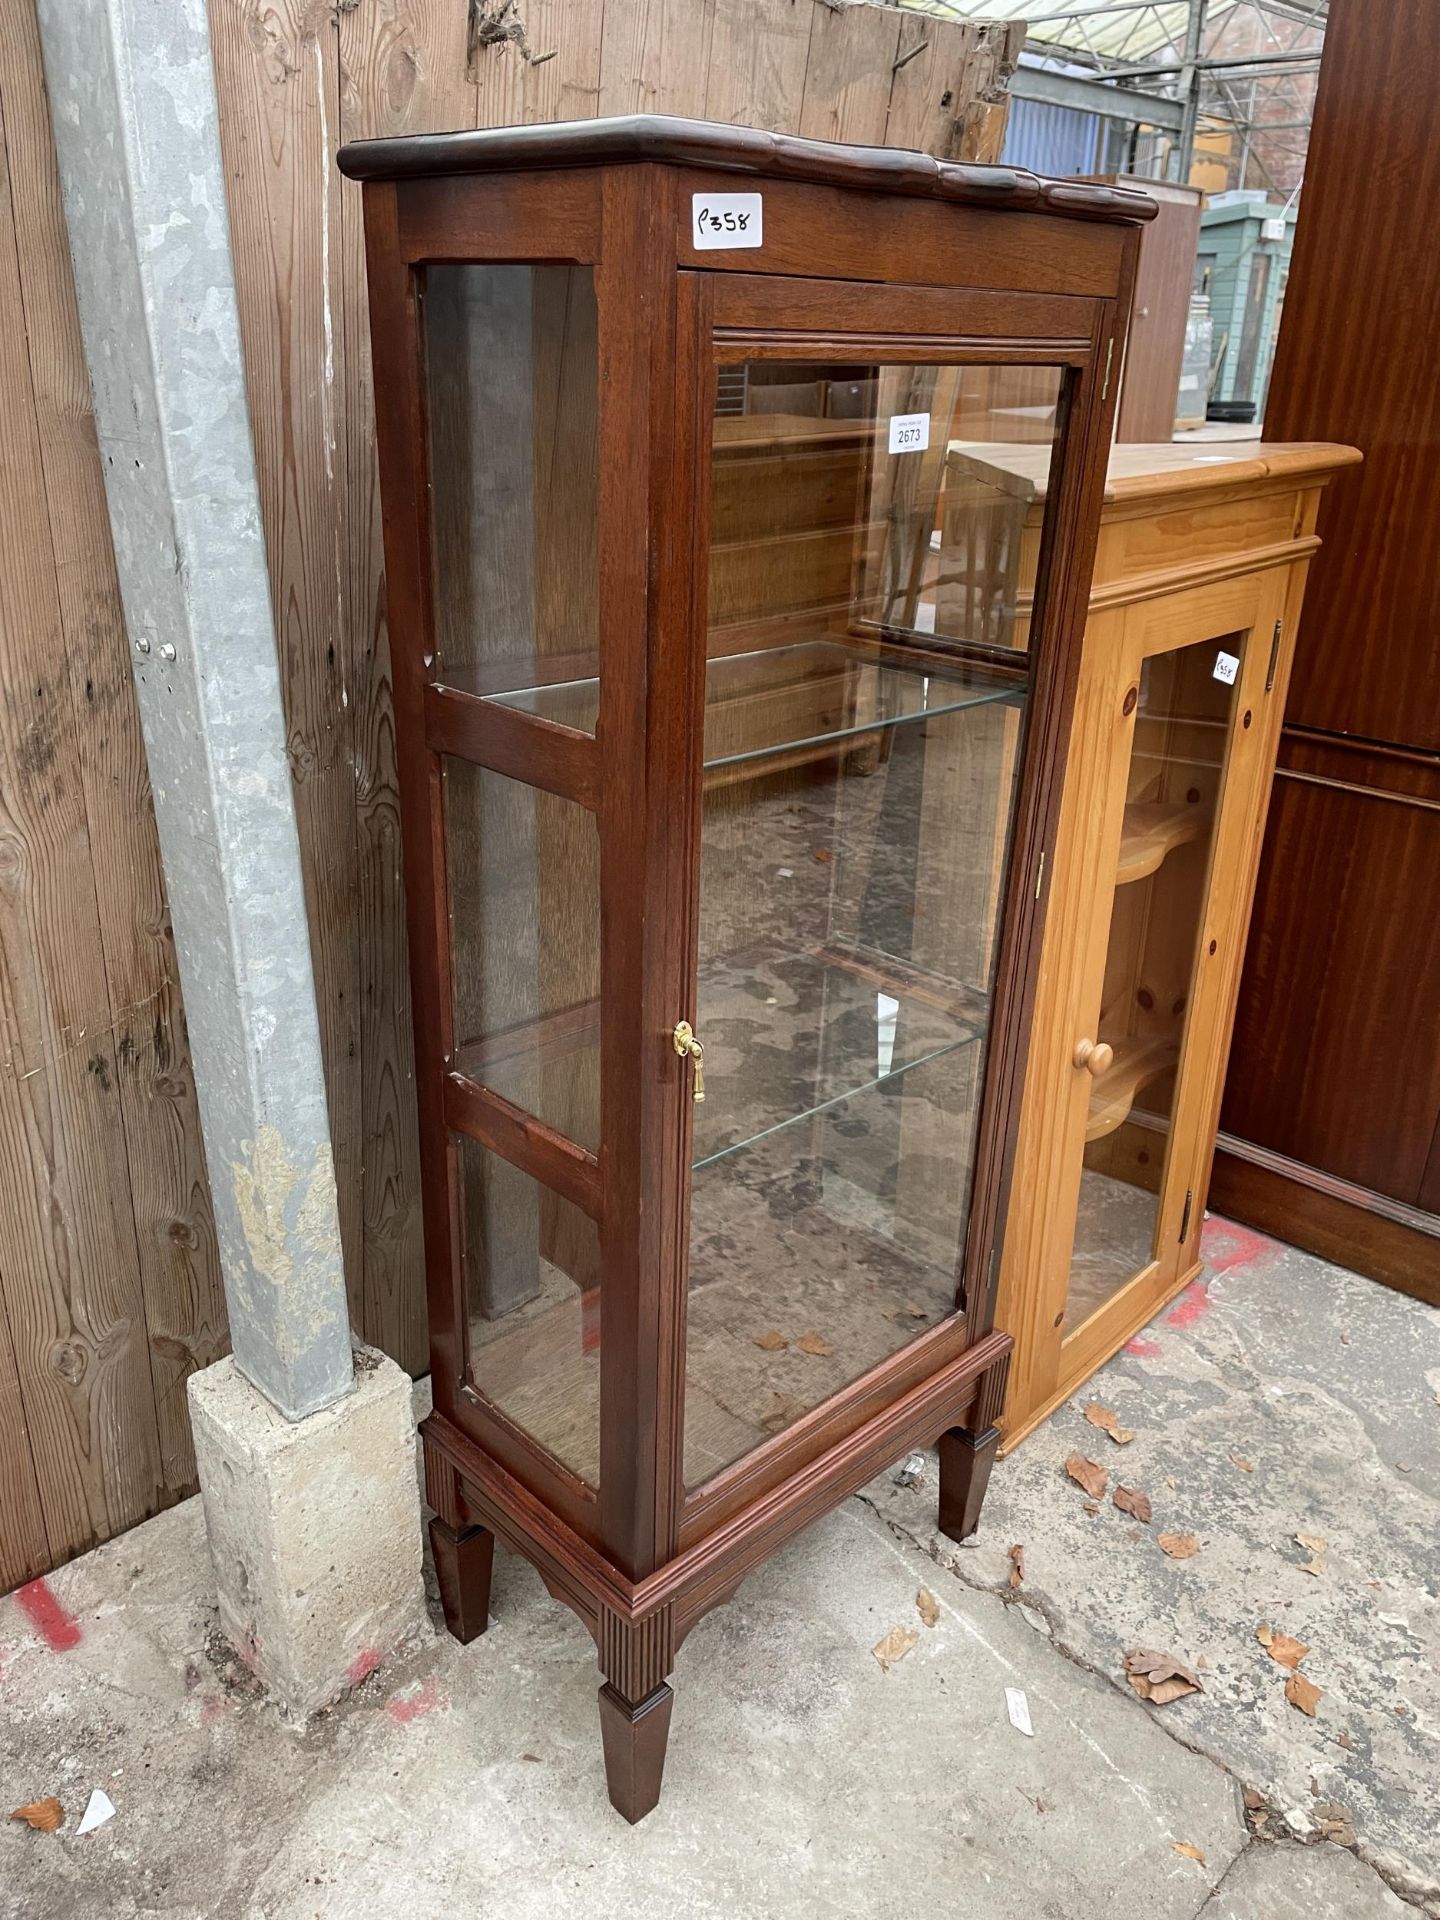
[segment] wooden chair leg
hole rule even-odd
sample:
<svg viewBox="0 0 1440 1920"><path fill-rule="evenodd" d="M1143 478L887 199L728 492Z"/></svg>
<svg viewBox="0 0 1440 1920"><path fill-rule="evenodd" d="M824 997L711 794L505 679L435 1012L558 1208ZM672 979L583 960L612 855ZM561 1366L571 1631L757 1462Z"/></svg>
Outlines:
<svg viewBox="0 0 1440 1920"><path fill-rule="evenodd" d="M630 1703L608 1681L599 1689L599 1708L608 1790L612 1805L631 1824L637 1823L657 1805L660 1795L673 1700L672 1688L663 1682L637 1704Z"/></svg>
<svg viewBox="0 0 1440 1920"><path fill-rule="evenodd" d="M956 1541L964 1541L976 1532L999 1437L999 1429L991 1425L978 1434L962 1428L951 1429L942 1435L939 1444L939 1530Z"/></svg>
<svg viewBox="0 0 1440 1920"><path fill-rule="evenodd" d="M447 1630L464 1645L485 1632L488 1617L494 1544L494 1535L481 1525L471 1525L457 1531L437 1516L430 1520L429 1532Z"/></svg>

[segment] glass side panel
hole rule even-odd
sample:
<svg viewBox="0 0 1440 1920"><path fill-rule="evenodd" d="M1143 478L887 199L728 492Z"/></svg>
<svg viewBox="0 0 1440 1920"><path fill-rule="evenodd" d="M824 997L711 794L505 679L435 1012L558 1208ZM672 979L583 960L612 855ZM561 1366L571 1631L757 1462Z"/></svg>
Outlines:
<svg viewBox="0 0 1440 1920"><path fill-rule="evenodd" d="M1046 461L1059 430L1061 371L1025 369L1023 431L997 407L1018 402L1004 369L754 363L724 370L714 427L699 950L695 1026L704 1045L705 1101L694 1108L685 1410L685 1479L695 1487L954 1312L969 1211L995 961L1028 683L1026 653ZM1019 438L1041 477L985 478Z"/></svg>
<svg viewBox="0 0 1440 1920"><path fill-rule="evenodd" d="M484 696L545 684L595 679L597 660L597 316L591 267L495 265L432 265L426 270L423 300L438 680ZM594 731L594 697L587 708L552 716Z"/></svg>
<svg viewBox="0 0 1440 1920"><path fill-rule="evenodd" d="M599 834L594 815L578 804L460 759L443 761L446 870L450 907L455 1048L452 1066L591 1151L599 1149Z"/></svg>
<svg viewBox="0 0 1440 1920"><path fill-rule="evenodd" d="M593 1487L599 1482L600 1384L600 1255L597 1229L588 1216L467 1136L455 1136L458 1211L469 1348L468 1374L472 1387L558 1460Z"/></svg>
<svg viewBox="0 0 1440 1920"><path fill-rule="evenodd" d="M1157 1257L1157 1227L1179 1060L1193 981L1214 829L1244 638L1238 634L1147 657L1140 678L1121 844L1117 862L1098 1039L1112 1049L1113 1060L1092 1086L1065 1326L1072 1331Z"/></svg>

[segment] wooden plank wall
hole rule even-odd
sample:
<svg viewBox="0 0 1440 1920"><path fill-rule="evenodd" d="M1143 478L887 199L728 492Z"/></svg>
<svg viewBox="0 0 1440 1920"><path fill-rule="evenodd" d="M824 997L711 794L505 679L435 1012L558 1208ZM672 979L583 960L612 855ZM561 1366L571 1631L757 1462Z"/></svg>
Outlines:
<svg viewBox="0 0 1440 1920"><path fill-rule="evenodd" d="M978 27L842 0L209 0L246 365L272 579L318 989L352 1315L361 1332L414 1372L426 1365L414 1086L359 191L336 173L335 150L348 138L650 110L981 159L998 156L1019 27ZM184 1378L225 1351L225 1318L186 1040L66 247L32 0L10 0L0 14L0 767L0 1592L194 1491Z"/></svg>
<svg viewBox="0 0 1440 1920"><path fill-rule="evenodd" d="M33 7L25 0L0 8L0 740L0 1591L81 1551L194 1489L194 1469L183 1381L225 1350L225 1321L196 1108L73 290Z"/></svg>

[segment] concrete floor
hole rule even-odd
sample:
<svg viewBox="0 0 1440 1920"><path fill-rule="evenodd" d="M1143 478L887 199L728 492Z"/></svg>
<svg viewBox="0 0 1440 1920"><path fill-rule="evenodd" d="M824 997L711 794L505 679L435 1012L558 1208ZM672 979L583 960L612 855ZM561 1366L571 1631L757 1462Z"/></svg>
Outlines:
<svg viewBox="0 0 1440 1920"><path fill-rule="evenodd" d="M1209 1228L1210 1274L1091 1385L1137 1437L1121 1449L1067 1408L996 1470L979 1544L960 1550L933 1533L934 1462L917 1489L885 1479L801 1536L694 1632L680 1656L665 1798L634 1831L611 1814L603 1792L590 1641L520 1561L497 1560L491 1631L466 1651L439 1634L299 1733L284 1726L215 1635L198 1501L187 1503L0 1604L0 1794L5 1808L53 1792L67 1808L60 1834L0 1826L0 1912L7 1916L216 1916L216 1920L505 1912L509 1916L902 1916L963 1911L974 1920L1362 1920L1440 1910L1440 1707L1434 1670L1440 1553L1440 1314L1218 1221ZM1172 1651L1200 1670L1206 1692L1158 1709L1139 1702L1120 1677L1123 1652L1140 1644ZM1108 1503L1092 1516L1061 1463L1076 1446L1153 1499L1155 1524L1143 1529ZM1325 1690L1313 1722L1283 1701L1284 1675L1254 1639L1261 1620L1311 1642L1303 1670ZM870 1651L896 1625L919 1634L908 1655L885 1672ZM115 1818L84 1837L74 1827L93 1786L114 1800ZM1154 1543L1163 1529L1197 1533L1201 1551L1173 1562ZM1305 1574L1296 1530L1325 1537L1324 1572ZM1035 1736L1009 1725L1005 1688L1025 1689ZM1025 1583L1008 1587L1011 1543L1025 1543ZM916 1613L922 1586L939 1602L933 1628Z"/></svg>

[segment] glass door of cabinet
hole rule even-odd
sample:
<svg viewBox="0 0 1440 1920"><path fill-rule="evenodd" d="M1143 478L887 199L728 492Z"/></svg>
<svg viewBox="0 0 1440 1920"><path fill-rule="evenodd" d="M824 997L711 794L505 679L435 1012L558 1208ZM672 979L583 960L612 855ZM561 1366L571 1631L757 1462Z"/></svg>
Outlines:
<svg viewBox="0 0 1440 1920"><path fill-rule="evenodd" d="M709 537L693 1026L702 1046L692 1108L682 1477L691 1495L958 1314L982 1113L997 958L1031 683L1029 632L1036 568L1024 579L1026 536L1042 518L1030 491L997 485L970 449L1015 447L1047 477L1062 445L1072 372L1065 364L1009 364L980 350L946 361L896 346L850 352L777 339L721 345L707 420Z"/></svg>
<svg viewBox="0 0 1440 1920"><path fill-rule="evenodd" d="M1056 1068L1069 1090L1072 1137L1069 1190L1053 1197L1059 1214L1074 1221L1067 1260L1052 1281L1058 1381L1088 1371L1105 1349L1107 1324L1120 1316L1132 1322L1142 1294L1161 1302L1197 1256L1200 1223L1193 1201L1206 1148L1203 1108L1214 1061L1210 1036L1223 1016L1224 982L1233 975L1240 932L1227 918L1225 872L1249 856L1261 759L1259 723L1280 589L1264 576L1132 608L1092 627L1096 645L1082 668L1080 711L1111 731L1101 804L1093 805L1083 874L1092 936L1077 979L1067 1059Z"/></svg>
<svg viewBox="0 0 1440 1920"><path fill-rule="evenodd" d="M599 354L594 273L585 266L431 264L421 288L434 617L426 694L436 841L443 856L442 1021L447 1167L458 1313L461 1388L523 1471L549 1474L577 1512L601 1482L601 850L597 808L597 726L602 690L598 569Z"/></svg>

